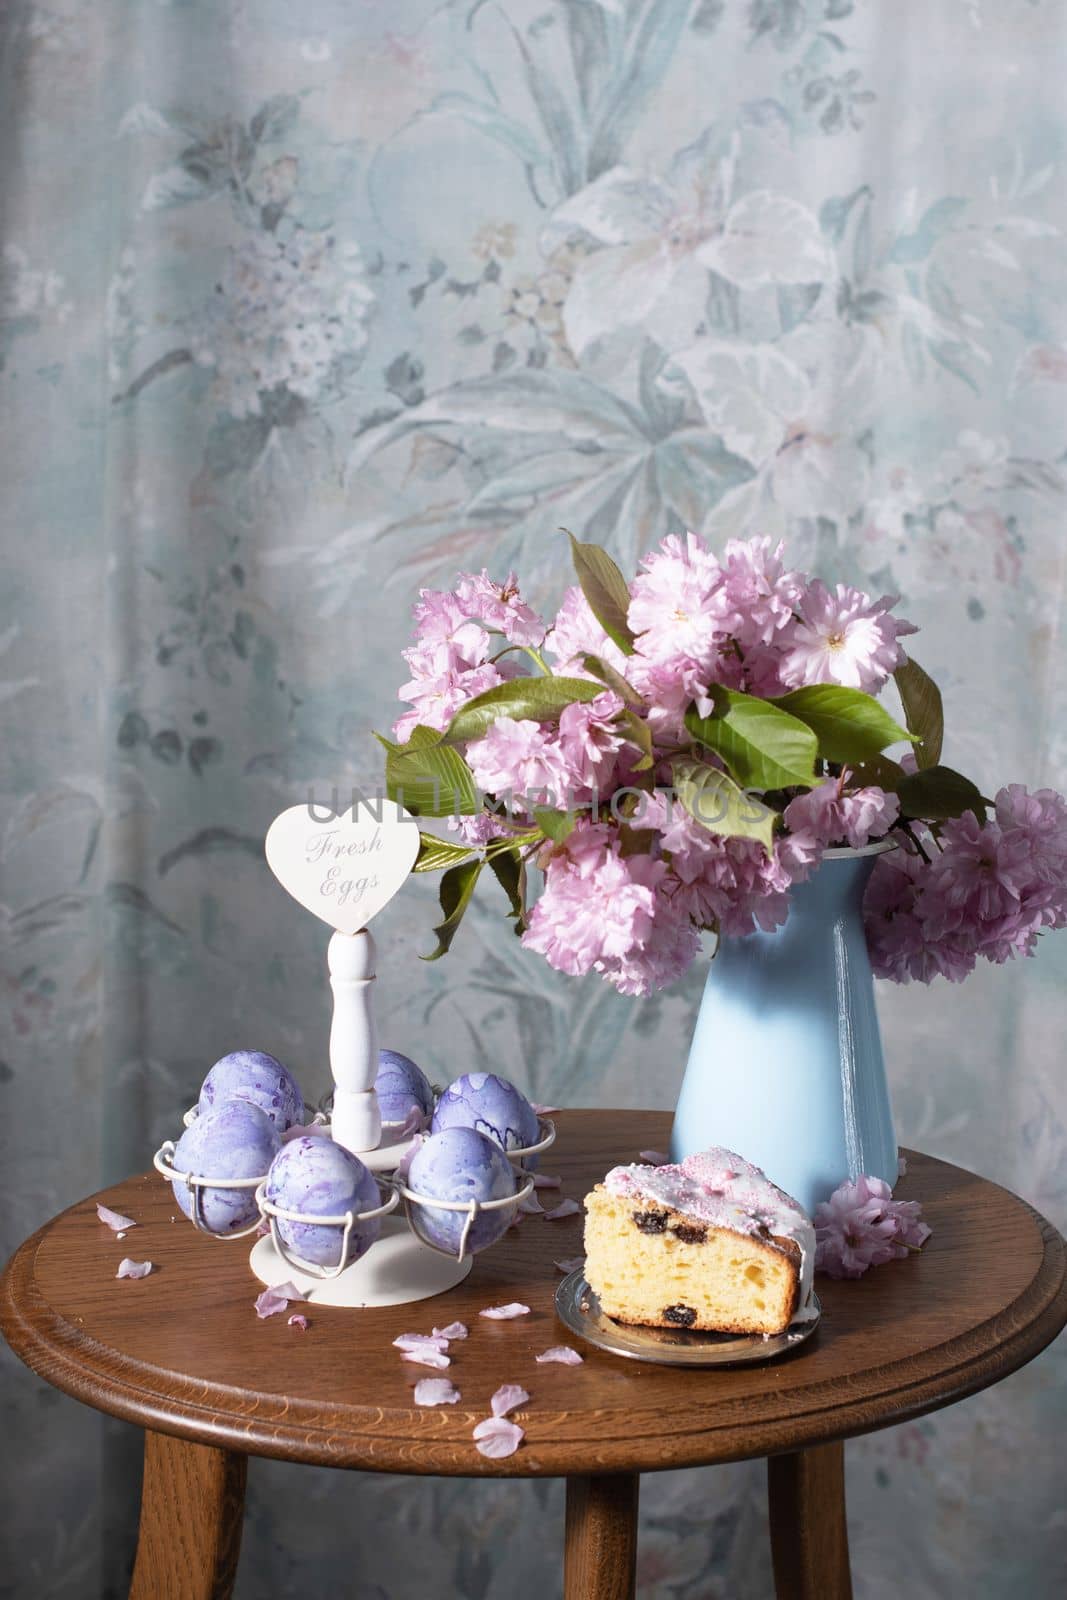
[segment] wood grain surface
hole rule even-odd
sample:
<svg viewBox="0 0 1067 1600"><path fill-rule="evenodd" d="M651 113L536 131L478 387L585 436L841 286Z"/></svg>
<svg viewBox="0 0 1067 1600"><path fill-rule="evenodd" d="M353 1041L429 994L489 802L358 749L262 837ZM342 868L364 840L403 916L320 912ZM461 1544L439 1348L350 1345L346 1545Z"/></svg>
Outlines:
<svg viewBox="0 0 1067 1600"><path fill-rule="evenodd" d="M248 1456L150 1431L144 1434L144 1475L138 1543L129 1600L228 1600L234 1585L240 1551Z"/></svg>
<svg viewBox="0 0 1067 1600"><path fill-rule="evenodd" d="M769 1515L776 1600L852 1600L847 1530L843 1443L836 1442L771 1457L768 1462Z"/></svg>
<svg viewBox="0 0 1067 1600"><path fill-rule="evenodd" d="M632 1472L571 1477L567 1479L564 1566L564 1600L635 1600L639 1487L640 1477Z"/></svg>
<svg viewBox="0 0 1067 1600"><path fill-rule="evenodd" d="M259 1321L252 1306L259 1287L247 1265L248 1242L223 1243L197 1233L176 1210L166 1182L150 1172L75 1205L38 1231L13 1257L0 1284L0 1325L14 1350L43 1378L86 1403L150 1429L233 1450L339 1467L462 1476L559 1475L647 1471L761 1456L840 1439L923 1413L994 1383L1036 1355L1067 1323L1067 1255L1060 1235L1022 1201L994 1184L931 1158L913 1154L897 1195L921 1200L934 1235L920 1255L876 1269L856 1282L817 1281L825 1312L818 1333L785 1360L734 1369L680 1370L623 1360L584 1345L582 1366L538 1366L534 1355L553 1344L577 1342L554 1316L553 1295L560 1278L552 1261L581 1253L581 1216L553 1222L534 1215L477 1260L468 1280L447 1294L412 1306L363 1312L310 1307L308 1332L289 1327L285 1315ZM542 1167L563 1177L562 1194L579 1200L610 1166L667 1143L670 1117L662 1112L568 1111L558 1116L559 1138ZM470 1339L454 1345L450 1376L463 1395L460 1404L430 1410L414 1407L411 1389L424 1370L401 1361L391 1339L459 1318L470 1326ZM501 1382L522 1383L532 1398L516 1417L527 1432L524 1446L510 1459L489 1462L474 1450L470 1432ZM97 1198L139 1222L121 1243L95 1216ZM478 1309L514 1299L530 1305L531 1316L504 1323L479 1319ZM124 1254L157 1263L144 1280L114 1280L115 1267Z"/></svg>

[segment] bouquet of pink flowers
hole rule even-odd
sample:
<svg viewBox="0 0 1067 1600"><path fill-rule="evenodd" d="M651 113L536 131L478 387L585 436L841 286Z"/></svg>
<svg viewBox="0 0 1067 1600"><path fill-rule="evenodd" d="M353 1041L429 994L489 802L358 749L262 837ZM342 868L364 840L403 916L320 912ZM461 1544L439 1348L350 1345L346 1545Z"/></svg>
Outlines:
<svg viewBox="0 0 1067 1600"><path fill-rule="evenodd" d="M782 924L791 887L811 873L829 847L861 848L892 834L900 847L878 858L865 901L868 941L875 973L898 981L964 978L980 956L996 962L1033 951L1040 932L1067 924L1067 806L1060 795L1011 783L987 801L973 782L940 762L943 728L940 691L899 642L916 628L894 614L895 602L793 571L767 538L730 542L718 558L696 534L664 539L630 584L602 548L571 539L578 580L548 623L526 604L515 580L463 573L451 591L422 590L414 609L417 640L404 654L412 675L399 694L409 705L387 745L387 792L418 817L449 818L455 839L425 832L416 870L443 869L437 955L446 952L482 871L488 867L506 890L521 941L566 974L599 973L624 993L646 994L676 979L695 958L703 929L731 938ZM875 698L893 677L900 697L902 722ZM543 876L540 894L528 905L527 869L534 864Z"/></svg>

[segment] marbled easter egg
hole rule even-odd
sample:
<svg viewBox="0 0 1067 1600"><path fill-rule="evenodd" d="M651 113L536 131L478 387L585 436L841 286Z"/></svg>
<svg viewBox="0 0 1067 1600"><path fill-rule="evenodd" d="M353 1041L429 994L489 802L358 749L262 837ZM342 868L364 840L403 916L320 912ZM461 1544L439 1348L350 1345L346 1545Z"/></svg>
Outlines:
<svg viewBox="0 0 1067 1600"><path fill-rule="evenodd" d="M209 1070L201 1089L197 1108L201 1112L232 1098L250 1102L260 1107L280 1132L304 1121L305 1107L300 1089L290 1071L269 1053L251 1050L238 1050L224 1056Z"/></svg>
<svg viewBox="0 0 1067 1600"><path fill-rule="evenodd" d="M315 1216L340 1216L377 1209L383 1202L373 1175L357 1157L328 1138L304 1135L284 1144L271 1166L265 1190L266 1200L285 1209ZM320 1266L335 1267L340 1263L343 1240L343 1226L300 1222L277 1218L277 1230L285 1246L293 1255ZM381 1218L355 1223L349 1237L346 1265L358 1259L381 1234Z"/></svg>
<svg viewBox="0 0 1067 1600"><path fill-rule="evenodd" d="M172 1160L175 1170L212 1178L264 1178L281 1146L280 1134L261 1107L245 1100L232 1099L202 1111L177 1142ZM197 1208L197 1220L213 1233L228 1234L250 1225L258 1215L254 1188L203 1187L195 1192L185 1181L173 1180L174 1197L182 1212L192 1220L194 1203Z"/></svg>
<svg viewBox="0 0 1067 1600"><path fill-rule="evenodd" d="M491 1201L515 1195L517 1175L495 1141L470 1127L456 1125L430 1135L415 1153L407 1173L406 1186L421 1197L450 1202ZM415 1227L429 1242L452 1254L457 1254L469 1213L420 1204L411 1206ZM477 1213L466 1240L466 1253L475 1253L495 1242L507 1228L514 1214L512 1206Z"/></svg>
<svg viewBox="0 0 1067 1600"><path fill-rule="evenodd" d="M507 1080L492 1073L475 1072L462 1075L444 1090L437 1103L431 1126L434 1134L448 1128L465 1127L474 1129L490 1138L503 1150L526 1149L539 1141L538 1118L527 1098Z"/></svg>
<svg viewBox="0 0 1067 1600"><path fill-rule="evenodd" d="M412 1111L417 1110L425 1119L433 1112L434 1098L432 1087L425 1075L415 1062L401 1053L382 1048L379 1052L379 1066L375 1084L383 1123L404 1123Z"/></svg>

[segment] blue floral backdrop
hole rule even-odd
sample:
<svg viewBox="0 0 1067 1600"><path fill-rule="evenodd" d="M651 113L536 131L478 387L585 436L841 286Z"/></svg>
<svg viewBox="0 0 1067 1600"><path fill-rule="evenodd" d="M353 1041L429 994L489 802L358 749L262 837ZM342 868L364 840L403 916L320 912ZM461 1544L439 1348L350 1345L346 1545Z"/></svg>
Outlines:
<svg viewBox="0 0 1067 1600"><path fill-rule="evenodd" d="M743 529L783 535L797 564L903 599L923 631L920 658L946 688L949 758L991 787L1010 778L1067 788L1063 526L1067 407L1065 7L1048 0L327 0L9 1L2 19L0 315L6 550L0 605L3 1163L8 1248L63 1204L145 1163L219 1053L249 1043L291 1060L312 1092L326 1087L324 934L266 874L260 840L269 818L308 789L377 775L371 729L389 723L412 592L465 566L520 564L535 603L558 598L566 578L561 523L605 541L624 565L666 531L698 527L717 545ZM859 1600L1059 1596L1067 1546L1060 1486L1067 1405L1062 1348L981 1398L849 1446L850 1523ZM490 895L474 908L447 962L421 965L434 888L415 883L383 917L385 1035L444 1077L473 1066L504 1068L543 1101L671 1105L701 978L645 1003L560 977L504 938ZM558 1592L559 1485L455 1483L337 1475L253 1462L241 1594L498 1597ZM1067 940L1022 967L978 973L965 987L885 992L882 1007L901 1138L1002 1180L1067 1225L1067 1106L1061 1047ZM138 1437L61 1397L4 1358L5 1501L12 1538L0 1595L68 1598L124 1593L134 1534ZM762 1470L757 1464L648 1479L642 1503L641 1596L756 1600L770 1592Z"/></svg>

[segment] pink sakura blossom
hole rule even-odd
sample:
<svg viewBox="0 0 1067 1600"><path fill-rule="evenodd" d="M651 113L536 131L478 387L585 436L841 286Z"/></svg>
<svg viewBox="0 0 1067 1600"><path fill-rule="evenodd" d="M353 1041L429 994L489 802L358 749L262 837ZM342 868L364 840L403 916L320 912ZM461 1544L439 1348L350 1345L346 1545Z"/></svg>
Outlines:
<svg viewBox="0 0 1067 1600"><path fill-rule="evenodd" d="M421 1407L432 1407L444 1404L456 1404L462 1396L449 1379L421 1379L415 1384L413 1394L414 1403Z"/></svg>
<svg viewBox="0 0 1067 1600"><path fill-rule="evenodd" d="M559 1346L550 1348L535 1356L536 1364L552 1364L573 1365L582 1364L584 1358L576 1351L570 1347Z"/></svg>
<svg viewBox="0 0 1067 1600"><path fill-rule="evenodd" d="M594 789L601 793L610 793L615 766L614 758L624 741L614 722L623 708L623 700L614 691L606 690L589 702L576 702L565 708L560 717L558 747L568 786L573 792Z"/></svg>
<svg viewBox="0 0 1067 1600"><path fill-rule="evenodd" d="M943 937L935 941L924 925L922 901L928 867L918 852L908 848L901 848L878 857L865 894L864 914L867 945L874 975L905 984L913 979L928 983L939 974L954 982L961 981L975 968L976 955L963 940ZM926 851L936 853L936 845L928 832L921 836Z"/></svg>
<svg viewBox="0 0 1067 1600"><path fill-rule="evenodd" d="M415 727L421 725L440 731L446 729L456 711L469 700L502 682L504 677L493 665L488 664L470 669L451 668L429 675L416 675L398 691L400 698L411 703L415 709L396 720L394 734L398 742L405 743Z"/></svg>
<svg viewBox="0 0 1067 1600"><path fill-rule="evenodd" d="M490 1320L510 1320L529 1314L530 1310L529 1306L515 1301L504 1305L482 1309L478 1314L483 1318Z"/></svg>
<svg viewBox="0 0 1067 1600"><path fill-rule="evenodd" d="M492 840L504 836L509 830L506 822L500 815L484 810L473 815L465 816L450 816L446 820L449 830L458 833L467 844L476 849L480 848Z"/></svg>
<svg viewBox="0 0 1067 1600"><path fill-rule="evenodd" d="M467 744L466 760L480 789L494 795L543 796L550 801L566 789L566 774L558 743L540 723L531 720L500 717L490 726L482 737Z"/></svg>
<svg viewBox="0 0 1067 1600"><path fill-rule="evenodd" d="M582 662L583 654L595 654L622 673L626 671L627 659L623 652L607 635L593 613L579 585L567 589L552 627L546 637L544 649L554 660L556 674L563 676L588 676Z"/></svg>
<svg viewBox="0 0 1067 1600"><path fill-rule="evenodd" d="M900 806L897 796L873 785L846 792L845 785L848 776L847 771L839 777L827 779L808 792L800 795L790 802L783 814L786 825L793 831L812 835L821 847L844 846L863 848L874 838L883 837L899 816Z"/></svg>
<svg viewBox="0 0 1067 1600"><path fill-rule="evenodd" d="M871 1266L906 1257L910 1251L920 1248L932 1231L921 1219L921 1208L917 1202L893 1201L890 1186L876 1177L861 1176L838 1186L827 1202L820 1203L815 1209L816 1247L816 1269L834 1278L858 1278Z"/></svg>
<svg viewBox="0 0 1067 1600"><path fill-rule="evenodd" d="M730 634L747 660L751 652L774 645L792 624L804 587L801 574L785 568L782 558L785 546L780 542L775 547L769 537L757 537L747 541L734 540L727 543L722 560L723 583L722 594Z"/></svg>
<svg viewBox="0 0 1067 1600"><path fill-rule="evenodd" d="M790 687L832 682L876 694L905 658L897 637L917 631L914 625L888 615L897 598L885 596L874 602L863 592L839 583L833 592L815 578L797 605L799 616L782 640L785 651L779 672L783 683Z"/></svg>
<svg viewBox="0 0 1067 1600"><path fill-rule="evenodd" d="M596 969L624 993L647 993L684 972L696 953L698 937L685 908L674 903L662 890L668 867L645 853L623 857L618 831L606 824L579 824L546 865L544 891L532 911L522 943L541 954L557 969L577 976Z"/></svg>
<svg viewBox="0 0 1067 1600"><path fill-rule="evenodd" d="M525 1433L522 1428L502 1417L489 1417L478 1423L472 1433L479 1453L491 1459L500 1459L508 1457L516 1452L525 1437Z"/></svg>
<svg viewBox="0 0 1067 1600"><path fill-rule="evenodd" d="M665 680L684 686L691 699L717 678L716 670L729 630L730 603L726 594L722 569L700 535L688 532L684 542L673 534L662 541L658 550L645 557L631 587L632 597L628 615L629 626L636 636L636 654L663 673Z"/></svg>
<svg viewBox="0 0 1067 1600"><path fill-rule="evenodd" d="M504 1384L498 1388L491 1398L490 1404L492 1415L496 1417L506 1416L510 1411L529 1402L530 1396L526 1390L517 1384Z"/></svg>
<svg viewBox="0 0 1067 1600"><path fill-rule="evenodd" d="M134 1220L116 1212L101 1203L97 1203L96 1210L98 1219L113 1231L118 1232L121 1238L123 1232L137 1225Z"/></svg>
<svg viewBox="0 0 1067 1600"><path fill-rule="evenodd" d="M488 628L499 631L509 643L525 646L538 646L545 636L545 623L522 599L515 574L510 572L503 583L495 583L484 569L480 574L461 574L457 581L455 594L460 606L471 617L476 618Z"/></svg>

